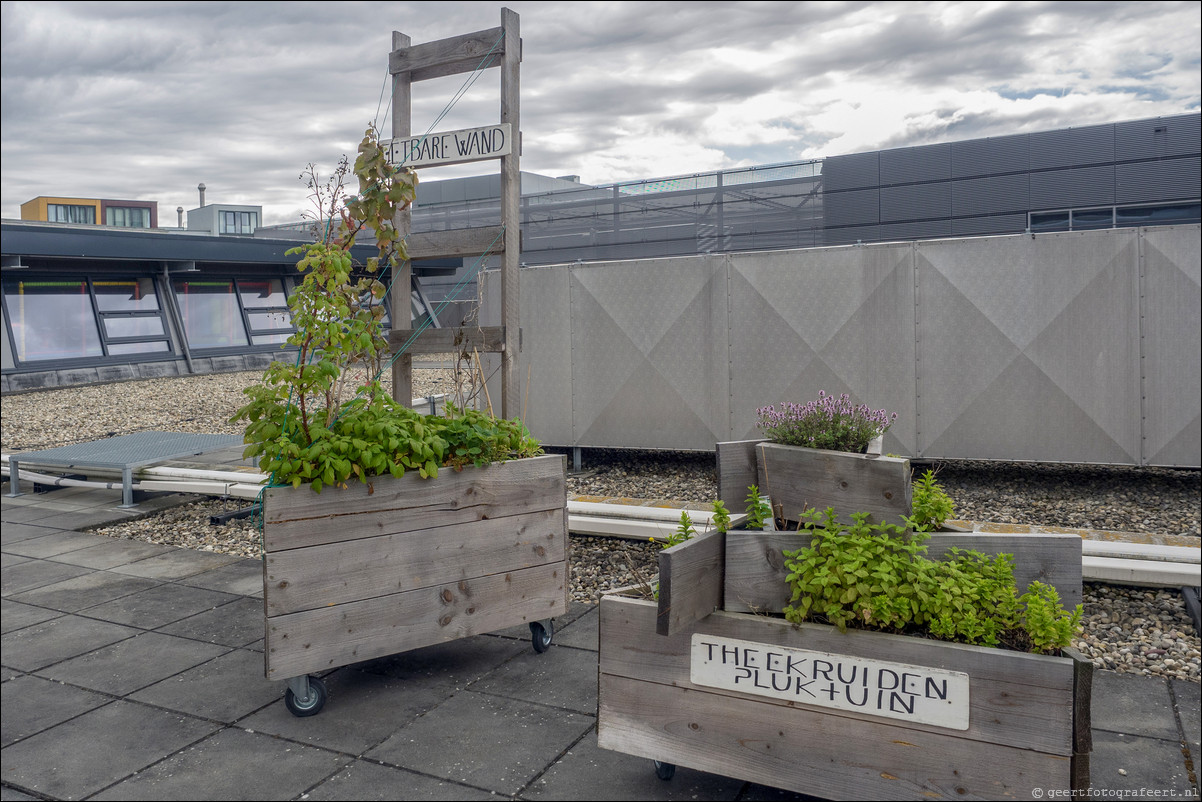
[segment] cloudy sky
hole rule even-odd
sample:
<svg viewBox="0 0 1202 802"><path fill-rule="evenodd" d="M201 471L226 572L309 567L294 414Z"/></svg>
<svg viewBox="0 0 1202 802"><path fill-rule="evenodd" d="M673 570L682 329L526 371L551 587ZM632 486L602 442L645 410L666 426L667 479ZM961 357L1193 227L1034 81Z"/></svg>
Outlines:
<svg viewBox="0 0 1202 802"><path fill-rule="evenodd" d="M1202 77L1199 4L1189 2L876 3L854 2L508 2L520 15L524 54L522 77L523 170L555 176L573 174L590 183L679 175L746 165L777 163L877 149L1136 119L1199 110ZM158 200L162 225L175 225L175 207L195 208L198 182L207 184L207 201L262 205L266 224L297 220L308 207L307 190L298 177L309 162L325 173L354 148L369 121L380 120L387 131L387 58L393 29L410 35L415 44L498 26L502 2L89 2L5 2L2 23L2 217L19 218L19 204L39 195ZM490 125L499 119L497 70L489 70L439 119L467 76L424 82L414 86L414 132ZM495 170L489 163L422 171L423 181Z"/></svg>

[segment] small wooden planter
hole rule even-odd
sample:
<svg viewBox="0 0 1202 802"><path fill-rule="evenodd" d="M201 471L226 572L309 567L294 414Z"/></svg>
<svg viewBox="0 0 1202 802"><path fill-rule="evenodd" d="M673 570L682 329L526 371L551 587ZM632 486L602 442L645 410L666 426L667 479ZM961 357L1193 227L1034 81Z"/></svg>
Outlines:
<svg viewBox="0 0 1202 802"><path fill-rule="evenodd" d="M616 593L601 598L598 745L655 760L658 775L666 780L679 765L831 799L1030 798L1036 789L1087 789L1089 784L1091 664L1079 656L1051 657L863 631L845 632L815 623L796 626L780 618L726 610L778 611L788 600L784 574L771 556L790 533L733 531L707 534L661 552L659 602ZM934 537L927 551L933 557L953 546L1016 554L1020 588L1036 577L1054 584L1069 605L1080 600L1080 539L1071 535L1013 537L950 533Z"/></svg>
<svg viewBox="0 0 1202 802"><path fill-rule="evenodd" d="M266 619L265 676L289 680L288 706L296 715L313 715L324 703L324 688L307 674L529 622L536 650L542 651L550 642L550 618L566 613L568 599L566 458L560 454L456 470L445 468L428 481L411 472L400 478L383 477L315 493L307 486L268 489L264 498L264 599Z"/></svg>

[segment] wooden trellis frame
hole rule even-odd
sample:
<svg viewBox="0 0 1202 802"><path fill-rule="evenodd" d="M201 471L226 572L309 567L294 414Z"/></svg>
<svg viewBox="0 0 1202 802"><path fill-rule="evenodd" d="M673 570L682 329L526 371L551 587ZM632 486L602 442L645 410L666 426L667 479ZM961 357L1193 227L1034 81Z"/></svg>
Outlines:
<svg viewBox="0 0 1202 802"><path fill-rule="evenodd" d="M482 353L493 352L501 355L501 415L509 419L519 412L520 386L516 372L519 348L520 188L520 155L521 149L519 88L521 52L519 14L503 7L499 27L417 45L405 34L393 31L389 68L392 79L392 134L395 141L412 136L412 83L496 66L500 69L500 122L511 130L512 144L509 154L501 156L501 229L472 229L438 232L438 236L414 237L409 240L409 258L425 258L482 255L490 243L498 243L502 251L501 280L501 326L461 330L462 342ZM412 353L447 352L446 331L429 329L414 338L412 328L397 325L410 320L410 292L395 289L413 287L411 262L402 262L393 268L391 302L392 331L389 340L393 351L410 342L409 348L392 363L393 399L408 406L412 401ZM394 222L404 238L411 234L411 212L407 209Z"/></svg>

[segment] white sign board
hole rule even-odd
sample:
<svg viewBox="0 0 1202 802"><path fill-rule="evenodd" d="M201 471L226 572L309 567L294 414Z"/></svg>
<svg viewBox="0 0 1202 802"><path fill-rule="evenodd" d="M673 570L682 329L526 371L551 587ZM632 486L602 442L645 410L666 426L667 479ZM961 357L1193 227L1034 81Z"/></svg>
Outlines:
<svg viewBox="0 0 1202 802"><path fill-rule="evenodd" d="M692 637L690 679L694 684L764 696L798 703L920 723L956 730L969 728L969 677L966 673L772 645L694 633Z"/></svg>
<svg viewBox="0 0 1202 802"><path fill-rule="evenodd" d="M480 128L468 129L386 140L382 144L386 149L390 164L415 168L456 164L502 157L512 153L511 123L504 123Z"/></svg>

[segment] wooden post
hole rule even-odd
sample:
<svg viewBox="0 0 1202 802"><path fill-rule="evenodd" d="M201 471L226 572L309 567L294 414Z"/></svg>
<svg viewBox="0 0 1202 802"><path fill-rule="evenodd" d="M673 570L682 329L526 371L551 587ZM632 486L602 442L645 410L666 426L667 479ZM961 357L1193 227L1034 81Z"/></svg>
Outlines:
<svg viewBox="0 0 1202 802"><path fill-rule="evenodd" d="M412 267L410 260L393 265L391 279L391 320L393 330L411 328L411 301ZM394 139L411 135L411 77L408 72L393 74L391 128ZM406 350L392 363L392 396L395 401L407 407L412 406L412 354ZM408 238L411 228L411 210L407 207L397 213L394 225L403 240ZM407 35L394 31L392 35L392 51L409 47L412 41Z"/></svg>
<svg viewBox="0 0 1202 802"><path fill-rule="evenodd" d="M501 281L501 321L505 332L502 356L502 382L501 413L504 418L516 417L521 407L519 378L517 370L520 345L519 315L520 303L519 273L520 269L520 201L521 187L520 164L521 138L520 130L519 83L521 52L518 14L504 7L501 11L504 34L504 52L501 65L501 124L510 123L514 139L512 153L501 158L501 222L507 233L504 246Z"/></svg>

